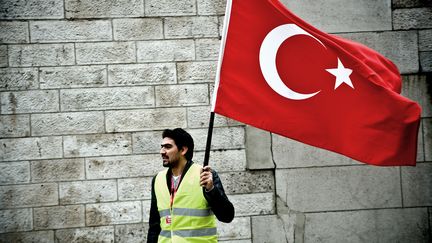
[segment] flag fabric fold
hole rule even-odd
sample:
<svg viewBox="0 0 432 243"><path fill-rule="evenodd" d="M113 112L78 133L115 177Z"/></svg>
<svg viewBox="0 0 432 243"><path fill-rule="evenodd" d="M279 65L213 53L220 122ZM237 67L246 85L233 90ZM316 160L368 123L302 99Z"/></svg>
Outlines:
<svg viewBox="0 0 432 243"><path fill-rule="evenodd" d="M310 145L336 152L365 163L384 166L405 165L416 165L417 138L421 110L418 104L400 95L401 89L401 77L397 68L392 62L375 51L361 44L320 31L293 14L277 0L228 0L223 37L212 104L212 111L258 128L291 138Z"/></svg>

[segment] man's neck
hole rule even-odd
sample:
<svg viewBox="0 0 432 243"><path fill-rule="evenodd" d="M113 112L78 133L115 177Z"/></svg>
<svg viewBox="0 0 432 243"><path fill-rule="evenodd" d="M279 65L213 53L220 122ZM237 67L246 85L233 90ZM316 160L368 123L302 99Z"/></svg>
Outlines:
<svg viewBox="0 0 432 243"><path fill-rule="evenodd" d="M187 163L187 161L185 158L184 160L180 160L176 167L171 168L172 174L174 176L180 176L182 173Z"/></svg>

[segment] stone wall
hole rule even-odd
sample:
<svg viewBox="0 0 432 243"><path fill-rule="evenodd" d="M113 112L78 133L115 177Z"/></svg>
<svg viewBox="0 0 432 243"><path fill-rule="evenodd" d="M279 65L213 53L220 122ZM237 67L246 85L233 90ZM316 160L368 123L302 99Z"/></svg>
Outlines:
<svg viewBox="0 0 432 243"><path fill-rule="evenodd" d="M142 242L146 240L151 179L161 168L159 152L160 135L163 128L184 127L193 135L196 145L195 161L201 163L204 156L210 102L216 70L225 4L225 0L1 0L0 9L0 242ZM300 16L322 30L367 44L393 60L404 75L403 94L419 103L423 108L417 167L380 168L364 165L341 156L258 130L220 116L216 116L211 158L211 164L220 174L227 192L236 209L236 217L231 224L219 224L220 240L225 242L427 242L431 240L432 208L432 113L431 97L432 47L432 4L426 0L371 0L292 1L284 0L285 4Z"/></svg>

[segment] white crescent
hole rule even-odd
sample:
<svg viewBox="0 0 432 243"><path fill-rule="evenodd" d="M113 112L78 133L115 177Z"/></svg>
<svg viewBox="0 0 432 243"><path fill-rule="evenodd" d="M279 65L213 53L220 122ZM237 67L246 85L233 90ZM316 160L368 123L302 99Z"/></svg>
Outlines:
<svg viewBox="0 0 432 243"><path fill-rule="evenodd" d="M284 84L279 75L277 70L276 63L276 57L278 50L283 42L287 39L294 36L299 35L306 35L311 37L317 41L325 47L323 43L319 40L301 28L294 24L285 24L279 26L275 28L267 34L263 41L260 49L259 58L261 70L264 77L269 86L277 93L282 96L289 99L296 100L302 100L310 98L314 96L320 92L320 91L313 93L305 94L296 92L291 89Z"/></svg>

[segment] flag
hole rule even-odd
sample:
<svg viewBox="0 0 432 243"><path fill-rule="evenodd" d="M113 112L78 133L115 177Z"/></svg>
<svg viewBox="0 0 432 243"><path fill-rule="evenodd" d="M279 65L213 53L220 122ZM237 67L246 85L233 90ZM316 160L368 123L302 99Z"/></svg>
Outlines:
<svg viewBox="0 0 432 243"><path fill-rule="evenodd" d="M224 31L212 104L212 111L222 115L270 132L294 139L301 142L338 153L368 164L384 166L415 165L416 160L417 140L421 110L418 104L400 95L401 89L401 79L398 69L392 62L373 50L361 44L319 31L292 13L277 0L228 0Z"/></svg>

